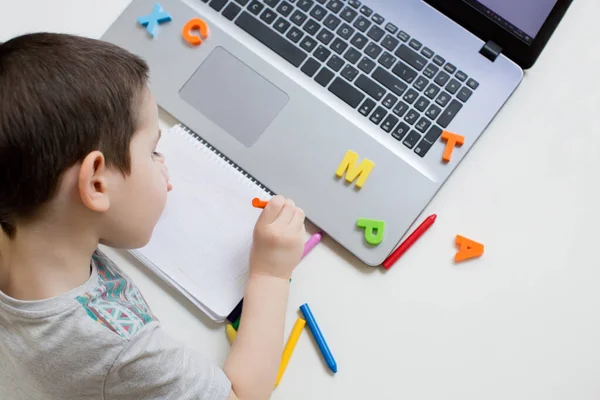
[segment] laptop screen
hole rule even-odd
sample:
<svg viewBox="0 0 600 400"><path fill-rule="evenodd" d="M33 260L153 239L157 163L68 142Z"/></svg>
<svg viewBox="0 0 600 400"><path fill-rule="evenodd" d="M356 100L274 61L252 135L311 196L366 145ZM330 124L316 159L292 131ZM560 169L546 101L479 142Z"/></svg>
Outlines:
<svg viewBox="0 0 600 400"><path fill-rule="evenodd" d="M558 1L555 0L463 0L479 11L526 43L531 44Z"/></svg>

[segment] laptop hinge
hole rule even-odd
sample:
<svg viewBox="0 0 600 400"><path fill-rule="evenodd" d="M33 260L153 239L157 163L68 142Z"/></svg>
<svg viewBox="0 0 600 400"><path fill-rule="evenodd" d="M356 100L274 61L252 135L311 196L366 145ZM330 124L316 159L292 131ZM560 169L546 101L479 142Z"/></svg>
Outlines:
<svg viewBox="0 0 600 400"><path fill-rule="evenodd" d="M502 52L502 48L497 44L494 42L490 40L481 48L480 53L491 61L494 62L497 58Z"/></svg>

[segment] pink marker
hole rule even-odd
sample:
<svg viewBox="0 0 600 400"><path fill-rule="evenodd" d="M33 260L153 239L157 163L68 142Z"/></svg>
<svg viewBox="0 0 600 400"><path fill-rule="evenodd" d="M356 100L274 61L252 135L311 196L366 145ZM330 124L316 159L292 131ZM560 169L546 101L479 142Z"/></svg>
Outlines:
<svg viewBox="0 0 600 400"><path fill-rule="evenodd" d="M323 233L321 232L317 232L310 237L306 243L305 246L302 256L303 259L321 240L323 235Z"/></svg>

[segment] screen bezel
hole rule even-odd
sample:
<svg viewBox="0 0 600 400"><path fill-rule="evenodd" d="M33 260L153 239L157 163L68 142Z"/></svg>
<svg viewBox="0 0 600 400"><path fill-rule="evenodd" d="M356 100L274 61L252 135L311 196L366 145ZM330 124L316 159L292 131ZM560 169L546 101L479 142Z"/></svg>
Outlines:
<svg viewBox="0 0 600 400"><path fill-rule="evenodd" d="M541 53L571 4L573 0L559 0L531 44L526 43L467 3L461 0L423 0L461 25L484 41L492 40L503 48L502 53L511 59L525 70L532 67Z"/></svg>

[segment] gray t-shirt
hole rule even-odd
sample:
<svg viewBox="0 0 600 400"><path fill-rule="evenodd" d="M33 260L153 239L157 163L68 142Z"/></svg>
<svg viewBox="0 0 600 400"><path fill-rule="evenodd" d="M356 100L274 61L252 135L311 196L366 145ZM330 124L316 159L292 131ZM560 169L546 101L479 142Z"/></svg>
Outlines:
<svg viewBox="0 0 600 400"><path fill-rule="evenodd" d="M231 392L231 385L223 371L209 363L165 334L137 288L102 252L93 255L91 276L85 284L59 297L41 301L17 301L0 292L0 399L5 400L79 400L84 399L131 400L136 399L227 400Z"/></svg>

